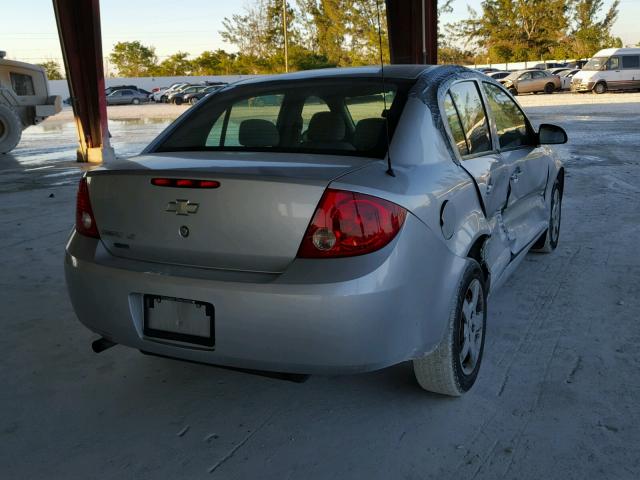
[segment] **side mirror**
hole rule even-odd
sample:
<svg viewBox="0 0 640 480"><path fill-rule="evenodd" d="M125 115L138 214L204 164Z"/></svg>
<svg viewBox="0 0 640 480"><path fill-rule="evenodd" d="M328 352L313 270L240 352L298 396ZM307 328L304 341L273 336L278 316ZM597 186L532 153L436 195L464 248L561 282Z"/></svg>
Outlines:
<svg viewBox="0 0 640 480"><path fill-rule="evenodd" d="M542 145L553 144L564 144L568 142L568 137L564 129L558 126L550 124L541 124L539 129L538 136L539 143Z"/></svg>

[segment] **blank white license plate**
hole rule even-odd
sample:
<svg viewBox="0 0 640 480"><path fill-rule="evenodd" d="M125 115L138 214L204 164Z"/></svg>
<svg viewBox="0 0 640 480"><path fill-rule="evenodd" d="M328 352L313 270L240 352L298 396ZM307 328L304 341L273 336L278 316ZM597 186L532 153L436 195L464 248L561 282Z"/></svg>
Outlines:
<svg viewBox="0 0 640 480"><path fill-rule="evenodd" d="M209 303L152 295L144 295L144 332L146 336L162 339L207 346L211 347L215 345L214 326L214 307Z"/></svg>

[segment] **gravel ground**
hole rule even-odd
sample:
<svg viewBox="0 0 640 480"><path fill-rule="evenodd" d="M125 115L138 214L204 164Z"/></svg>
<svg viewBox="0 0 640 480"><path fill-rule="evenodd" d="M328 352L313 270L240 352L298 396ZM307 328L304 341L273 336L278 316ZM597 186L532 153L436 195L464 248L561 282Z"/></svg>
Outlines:
<svg viewBox="0 0 640 480"><path fill-rule="evenodd" d="M570 144L558 148L568 161L561 244L553 255L529 255L507 285L491 298L485 358L476 387L463 398L453 399L425 393L415 385L409 363L358 376L315 376L300 384L216 368L150 357L119 346L95 356L89 348L94 336L77 322L67 298L62 269L62 251L73 220L75 187L80 170L70 162L75 148L74 127L58 118L26 132L23 144L13 155L0 157L0 241L1 252L0 299L3 305L0 374L0 466L3 478L130 478L311 479L344 478L581 479L588 478L634 480L640 477L639 308L640 259L637 244L640 233L640 95L636 94L519 96L534 121L557 123L568 129ZM112 127L117 152L124 156L135 153L166 124L168 118L149 120L147 111L180 112L184 107L151 106L110 108L137 113L135 121L114 120Z"/></svg>

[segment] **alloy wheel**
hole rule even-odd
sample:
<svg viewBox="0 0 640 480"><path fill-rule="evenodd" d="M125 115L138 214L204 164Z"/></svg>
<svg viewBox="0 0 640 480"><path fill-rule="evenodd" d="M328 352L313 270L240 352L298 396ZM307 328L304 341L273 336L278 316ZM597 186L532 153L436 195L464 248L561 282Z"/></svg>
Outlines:
<svg viewBox="0 0 640 480"><path fill-rule="evenodd" d="M471 375L477 366L481 352L484 332L484 294L481 282L475 278L469 285L465 294L463 301L460 319L459 350L459 360L462 371L465 375Z"/></svg>

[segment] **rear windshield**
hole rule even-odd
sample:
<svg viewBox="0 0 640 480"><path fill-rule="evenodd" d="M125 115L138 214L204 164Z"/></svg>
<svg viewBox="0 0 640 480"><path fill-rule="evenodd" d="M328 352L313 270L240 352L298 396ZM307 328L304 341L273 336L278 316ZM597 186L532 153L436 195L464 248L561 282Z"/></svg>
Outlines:
<svg viewBox="0 0 640 480"><path fill-rule="evenodd" d="M212 96L185 118L153 151L158 152L191 151L253 151L327 154L384 157L387 149L387 120L391 137L405 103L410 83L385 79L384 89L380 79L356 79L352 78L289 82L260 85L239 85Z"/></svg>

